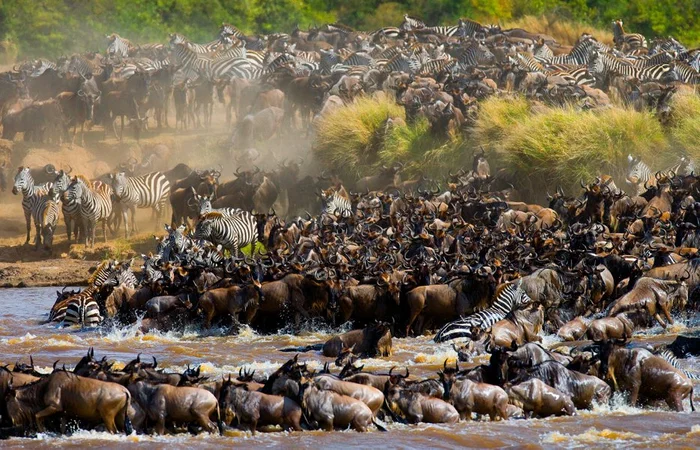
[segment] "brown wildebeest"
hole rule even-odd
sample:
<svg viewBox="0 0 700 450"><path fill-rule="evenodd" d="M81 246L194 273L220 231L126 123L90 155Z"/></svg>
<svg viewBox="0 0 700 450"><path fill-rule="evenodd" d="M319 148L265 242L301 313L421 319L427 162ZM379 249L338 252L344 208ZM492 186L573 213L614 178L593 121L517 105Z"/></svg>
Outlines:
<svg viewBox="0 0 700 450"><path fill-rule="evenodd" d="M612 317L607 317L591 321L591 322L586 333L588 338L597 342L604 341L608 339L626 339L631 338L634 330L634 325L624 312Z"/></svg>
<svg viewBox="0 0 700 450"><path fill-rule="evenodd" d="M648 402L659 400L664 400L670 408L679 411L684 411L683 400L689 398L692 411L695 411L692 399L693 389L693 383L681 372L660 356L654 355L646 349L638 348L629 349L615 345L616 341L608 340L601 347L600 353L601 363L599 370L599 376L610 381L616 391L629 392L629 400L632 405L636 405L639 401Z"/></svg>
<svg viewBox="0 0 700 450"><path fill-rule="evenodd" d="M508 417L507 410L508 400L508 396L504 390L500 387L484 383L478 383L468 379L456 380L450 387L449 392L444 393L458 411L461 419L471 420L472 411L478 414L488 414L492 422L499 417L505 421Z"/></svg>
<svg viewBox="0 0 700 450"><path fill-rule="evenodd" d="M517 345L521 345L527 342L540 342L541 338L536 334L541 331L544 320L544 311L542 306L533 305L528 308L523 310L516 310L506 318L494 324L491 329L491 333L490 342L492 347L498 346L508 348L512 347L513 343Z"/></svg>
<svg viewBox="0 0 700 450"><path fill-rule="evenodd" d="M356 383L339 379L331 375L324 374L315 377L314 381L317 387L324 390L329 390L361 401L367 405L375 416L384 402L384 395L380 390L370 386Z"/></svg>
<svg viewBox="0 0 700 450"><path fill-rule="evenodd" d="M614 316L623 312L627 312L631 315L638 311L647 311L649 319L654 318L664 329L667 325L661 317L659 313L663 313L669 323L673 325L673 320L670 314L670 309L676 306L682 309L688 301L688 289L684 281L678 281L660 280L644 277L639 279L632 290L614 302L609 311L609 316ZM633 321L637 317L632 317Z"/></svg>
<svg viewBox="0 0 700 450"><path fill-rule="evenodd" d="M346 428L350 426L357 431L363 432L368 430L373 421L373 414L369 407L361 401L335 392L320 389L313 380L301 384L299 394L302 402L302 406L320 425L325 431L332 431L334 426L341 428Z"/></svg>
<svg viewBox="0 0 700 450"><path fill-rule="evenodd" d="M521 367L531 367L546 361L552 360L567 364L571 361L571 357L554 352L550 352L538 343L526 343L510 353L508 357L508 363L510 366Z"/></svg>
<svg viewBox="0 0 700 450"><path fill-rule="evenodd" d="M178 387L165 384L153 385L143 381L138 381L129 385L129 389L135 402L141 410L134 421L137 428L143 427L145 419L155 422L155 430L157 434L165 434L166 423L180 423L195 422L212 434L218 429L222 433L222 425L218 402L212 393L206 390L194 387ZM213 423L210 419L215 412L217 423Z"/></svg>
<svg viewBox="0 0 700 450"><path fill-rule="evenodd" d="M612 393L610 386L597 377L584 374L567 369L564 365L556 361L547 361L527 369L521 369L520 374L513 379L513 383L517 383L530 380L535 378L571 397L574 404L577 408L591 408L594 401L598 403L608 403Z"/></svg>
<svg viewBox="0 0 700 450"><path fill-rule="evenodd" d="M563 325L557 332L557 335L565 341L575 341L581 339L585 335L591 320L585 317L579 316Z"/></svg>
<svg viewBox="0 0 700 450"><path fill-rule="evenodd" d="M526 413L535 415L539 417L547 417L553 415L573 415L575 412L575 407L570 397L563 393L549 386L539 379L532 379L506 388L507 389L510 402L522 408Z"/></svg>
<svg viewBox="0 0 700 450"><path fill-rule="evenodd" d="M132 431L128 415L131 396L126 388L118 384L82 377L59 369L47 377L19 388L9 387L7 405L8 413L14 424L27 426L35 420L38 431L44 431L44 419L58 413L63 413L92 423L103 423L110 433L122 431L129 435Z"/></svg>
<svg viewBox="0 0 700 450"><path fill-rule="evenodd" d="M251 431L254 435L258 425L281 425L285 430L292 429L296 431L301 431L300 421L302 414L301 408L295 401L288 397L266 394L261 392L251 391L245 383L236 383L229 380L223 382L219 396L225 423L230 425L235 417L239 423L250 424Z"/></svg>
<svg viewBox="0 0 700 450"><path fill-rule="evenodd" d="M246 313L246 319L245 323L250 323L255 315L257 309L257 305L261 302L263 296L259 286L251 284L243 286L234 286L227 288L219 288L210 290L202 294L197 304L198 311L203 311L205 318L204 327L209 328L212 324L212 320L216 317L230 316L237 320L238 315L241 311Z"/></svg>
<svg viewBox="0 0 700 450"><path fill-rule="evenodd" d="M409 423L418 423L422 422L431 423L455 423L459 421L460 415L454 406L440 399L426 396L420 393L411 391L396 385L391 386L387 385L386 396L387 402L394 413L404 416Z"/></svg>

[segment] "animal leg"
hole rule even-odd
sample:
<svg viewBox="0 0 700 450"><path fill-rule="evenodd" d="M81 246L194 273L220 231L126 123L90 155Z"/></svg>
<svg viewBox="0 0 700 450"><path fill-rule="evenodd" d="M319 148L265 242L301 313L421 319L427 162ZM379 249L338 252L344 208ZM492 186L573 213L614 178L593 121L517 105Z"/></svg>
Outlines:
<svg viewBox="0 0 700 450"><path fill-rule="evenodd" d="M102 415L102 419L108 432L111 434L116 434L118 431L116 426L115 419L114 415L110 415L108 414L106 415Z"/></svg>
<svg viewBox="0 0 700 450"><path fill-rule="evenodd" d="M26 240L25 244L29 244L30 240L31 219L31 214L28 210L26 213L25 211L26 231Z"/></svg>
<svg viewBox="0 0 700 450"><path fill-rule="evenodd" d="M661 304L660 307L669 324L674 324L674 322L671 316L667 305L663 304Z"/></svg>
<svg viewBox="0 0 700 450"><path fill-rule="evenodd" d="M665 329L667 326L667 325L662 319L659 313L657 312L654 316L658 323Z"/></svg>

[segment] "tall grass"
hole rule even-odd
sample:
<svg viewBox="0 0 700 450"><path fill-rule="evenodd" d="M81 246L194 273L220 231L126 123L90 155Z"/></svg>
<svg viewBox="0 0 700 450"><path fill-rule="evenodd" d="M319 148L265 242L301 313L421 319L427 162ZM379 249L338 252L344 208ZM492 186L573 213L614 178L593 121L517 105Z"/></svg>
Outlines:
<svg viewBox="0 0 700 450"><path fill-rule="evenodd" d="M390 100L362 99L351 105L337 110L322 121L318 129L319 137L316 152L327 167L335 168L339 174L356 177L374 173L380 164L404 163L407 175L436 175L470 165L472 152L482 146L487 150L493 174L501 168L506 177L532 198L557 185L576 192L580 180L587 182L602 174L609 174L617 180L624 180L627 154L641 157L653 168L663 168L677 162L679 153L687 152L696 162L700 159L700 98L694 95L677 95L673 102L670 126L664 127L653 112L618 107L584 112L573 105L558 107L533 106L523 97L493 97L482 102L473 128L467 135L442 140L432 134L428 122L424 119L412 125L396 127L385 133L383 127L386 117L403 114Z"/></svg>
<svg viewBox="0 0 700 450"><path fill-rule="evenodd" d="M327 167L341 174L349 173L355 176L371 170L379 161L379 152L383 146L384 134L384 125L389 117L404 117L404 110L392 99L385 96L359 98L351 104L333 111L320 119L317 129L317 137L314 147L314 151L319 160Z"/></svg>
<svg viewBox="0 0 700 450"><path fill-rule="evenodd" d="M613 34L611 30L601 29L576 21L574 21L559 17L554 14L539 16L526 16L510 21L505 24L504 28L522 28L533 33L539 33L549 35L562 45L573 45L580 36L584 33L592 34L598 40L606 44L612 44L613 40Z"/></svg>
<svg viewBox="0 0 700 450"><path fill-rule="evenodd" d="M695 161L700 161L700 97L695 93L689 93L687 94L678 94L673 97L671 104L672 108L671 119L671 129L670 133L676 147L680 151L686 153Z"/></svg>

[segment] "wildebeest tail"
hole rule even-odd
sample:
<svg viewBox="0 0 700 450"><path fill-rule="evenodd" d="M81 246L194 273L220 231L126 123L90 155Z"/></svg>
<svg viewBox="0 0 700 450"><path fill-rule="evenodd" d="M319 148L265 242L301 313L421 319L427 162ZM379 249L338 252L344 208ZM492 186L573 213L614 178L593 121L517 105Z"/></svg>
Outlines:
<svg viewBox="0 0 700 450"><path fill-rule="evenodd" d="M217 406L216 410L217 414L216 420L217 418L217 425L219 432L219 434L223 436L223 432L224 428L223 425L223 421L221 417L220 411L220 407L218 403L217 402Z"/></svg>
<svg viewBox="0 0 700 450"><path fill-rule="evenodd" d="M285 352L300 352L319 351L323 349L324 344L320 343L321 344L314 344L305 346L291 347L281 349L278 351Z"/></svg>
<svg viewBox="0 0 700 450"><path fill-rule="evenodd" d="M124 425L125 433L126 435L130 435L134 432L132 424L128 415L129 405L130 407L130 401L131 397L129 393L127 392L126 394L127 400L125 405L123 415L124 413Z"/></svg>
<svg viewBox="0 0 700 450"><path fill-rule="evenodd" d="M376 420L378 419L373 419L372 421L373 423L377 428L380 432L387 432L388 430L382 425Z"/></svg>

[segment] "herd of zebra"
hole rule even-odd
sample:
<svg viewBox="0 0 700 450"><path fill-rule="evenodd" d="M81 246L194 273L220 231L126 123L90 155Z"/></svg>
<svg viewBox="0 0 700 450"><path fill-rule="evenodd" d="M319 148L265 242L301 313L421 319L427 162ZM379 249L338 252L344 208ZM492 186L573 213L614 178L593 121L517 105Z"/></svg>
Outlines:
<svg viewBox="0 0 700 450"><path fill-rule="evenodd" d="M584 108L609 107L614 100L639 108L656 108L663 112L673 94L699 84L700 49L689 49L671 37L648 41L642 35L626 33L620 20L613 23L614 39L612 47L585 33L570 47L545 34L519 29L505 29L464 19L454 26L428 26L421 21L406 15L402 24L370 32L358 31L339 24L267 35L246 35L230 24L222 24L214 41L198 45L179 33L171 34L167 43L136 44L117 34L107 36L107 52L76 54L54 60L44 59L22 62L0 76L0 112L3 117L3 136L9 140L22 131L26 140L63 140L70 125L76 130L87 122L116 130L115 118L122 118L122 138L125 118L132 120L137 140L150 118L167 127L170 102L175 104L176 128L211 124L215 99L223 103L229 125L235 112L237 120L232 139L234 148L247 149L296 124L300 115L304 126L309 127L312 120L361 96L381 91L391 93L406 110L406 122L424 115L437 130L468 129L483 98L515 91L540 101L556 104L576 103Z"/></svg>

